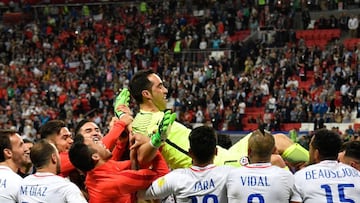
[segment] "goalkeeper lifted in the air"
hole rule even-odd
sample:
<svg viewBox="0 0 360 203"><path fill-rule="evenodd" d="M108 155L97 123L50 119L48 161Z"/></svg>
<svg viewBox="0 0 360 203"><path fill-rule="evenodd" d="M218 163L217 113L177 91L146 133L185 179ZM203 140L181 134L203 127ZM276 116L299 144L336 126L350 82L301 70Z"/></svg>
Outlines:
<svg viewBox="0 0 360 203"><path fill-rule="evenodd" d="M139 133L151 136L158 131L166 109L167 101L166 97L168 92L161 79L153 70L149 69L147 70L138 71L131 80L129 87L131 95L140 107L140 112L136 115L132 125L133 132ZM175 121L171 126L171 129L167 130L166 129L167 139L161 147L161 152L169 165L172 169L188 167L191 166L191 159L186 152L189 148L189 142L188 137L190 133L191 129L186 128L185 126ZM308 161L308 152L299 145L295 144L285 135L277 135L275 137L278 154L283 155L283 158L294 163ZM227 164L240 166L239 162L240 158L247 155L248 146L247 142L249 135L248 135L235 144L228 150L218 146L218 152L214 161L216 165L222 165ZM285 166L283 159L277 155L272 156L272 162L281 166ZM143 159L147 159L147 152L139 152L145 154Z"/></svg>

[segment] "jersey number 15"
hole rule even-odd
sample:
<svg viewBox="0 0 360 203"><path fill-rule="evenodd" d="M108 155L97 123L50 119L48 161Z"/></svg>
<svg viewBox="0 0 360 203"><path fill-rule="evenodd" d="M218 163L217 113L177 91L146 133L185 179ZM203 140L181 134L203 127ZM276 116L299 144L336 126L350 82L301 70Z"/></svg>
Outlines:
<svg viewBox="0 0 360 203"><path fill-rule="evenodd" d="M353 188L354 186L354 184L338 184L338 187L337 187L339 195L339 202L344 203L355 203L355 201L351 199L346 198L344 192L345 188ZM321 188L325 190L327 201L327 203L333 203L333 196L332 191L330 185L326 184L322 184L324 185L321 185Z"/></svg>

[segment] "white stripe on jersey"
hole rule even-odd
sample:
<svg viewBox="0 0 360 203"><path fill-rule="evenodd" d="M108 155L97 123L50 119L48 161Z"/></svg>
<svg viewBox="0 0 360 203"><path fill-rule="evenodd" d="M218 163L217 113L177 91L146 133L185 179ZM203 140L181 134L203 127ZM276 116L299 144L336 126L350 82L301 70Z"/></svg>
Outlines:
<svg viewBox="0 0 360 203"><path fill-rule="evenodd" d="M85 203L87 202L83 196L79 188L73 183L69 181L62 177L55 175L51 173L38 172L24 178L21 184L18 194L19 202L27 202L31 203L40 202L63 203L65 202L70 203Z"/></svg>
<svg viewBox="0 0 360 203"><path fill-rule="evenodd" d="M151 186L145 193L145 199L159 198L163 198L171 194L175 194L177 203L206 202L216 202L227 203L226 186L227 175L233 168L229 166L216 166L212 164L205 167L198 167L192 166L191 168L177 169L172 171L166 175L160 178L153 182Z"/></svg>
<svg viewBox="0 0 360 203"><path fill-rule="evenodd" d="M271 163L260 163L258 164L251 164L239 168L235 168L228 176L227 189L228 187L228 195L229 203L248 202L259 202L288 203L292 193L292 189L294 182L294 177L292 173L282 168L276 166L272 166Z"/></svg>
<svg viewBox="0 0 360 203"><path fill-rule="evenodd" d="M20 182L22 181L22 178L11 169L9 167L5 166L0 166L0 202L3 203L13 203L18 202L17 197L17 193L19 189Z"/></svg>
<svg viewBox="0 0 360 203"><path fill-rule="evenodd" d="M351 202L355 203L360 202L360 172L350 166L334 161L327 160L307 167L299 171L295 175L295 185L294 194L291 200L293 201L310 203L329 202L327 203L338 202Z"/></svg>

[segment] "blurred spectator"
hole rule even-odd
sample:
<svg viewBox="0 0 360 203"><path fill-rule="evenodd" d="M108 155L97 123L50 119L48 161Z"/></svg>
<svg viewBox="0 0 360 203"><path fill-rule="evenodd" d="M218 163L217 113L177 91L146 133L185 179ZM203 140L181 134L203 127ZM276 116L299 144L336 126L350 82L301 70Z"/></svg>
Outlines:
<svg viewBox="0 0 360 203"><path fill-rule="evenodd" d="M357 16L356 15L352 15L348 21L348 28L350 32L350 36L354 38L357 38L357 30L359 25L359 21Z"/></svg>
<svg viewBox="0 0 360 203"><path fill-rule="evenodd" d="M320 113L317 113L314 120L314 131L320 129L324 128L325 127L324 123L324 119L321 117Z"/></svg>
<svg viewBox="0 0 360 203"><path fill-rule="evenodd" d="M308 26L311 20L311 18L309 10L306 6L304 9L303 7L302 14L302 18L303 28L304 30L308 28Z"/></svg>

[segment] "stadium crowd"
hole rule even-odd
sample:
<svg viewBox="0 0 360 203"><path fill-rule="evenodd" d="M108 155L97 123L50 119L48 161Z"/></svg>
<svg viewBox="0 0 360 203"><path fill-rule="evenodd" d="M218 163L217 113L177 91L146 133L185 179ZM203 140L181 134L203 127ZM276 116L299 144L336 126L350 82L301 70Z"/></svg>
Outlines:
<svg viewBox="0 0 360 203"><path fill-rule="evenodd" d="M308 47L302 39L296 39L293 31L294 11L289 7L266 7L253 5L251 1L195 1L184 1L184 6L174 0L125 5L104 4L100 5L25 7L23 11L37 13L32 21L4 22L1 27L0 102L0 202L15 202L135 202L139 199L164 199L163 202L239 202L324 202L359 202L360 178L359 136L351 124L360 114L360 91L358 82L360 75L360 44L348 51L338 39L333 39L323 51L318 47ZM282 122L314 122L314 131L307 138L268 132L279 129ZM235 143L228 144L226 137L216 134L217 130L242 130L242 123L248 118L260 127ZM190 61L197 50L229 50L229 56L205 57L199 61ZM349 129L340 136L337 128L326 129L326 122L349 123ZM272 27L276 30L274 44L264 35L257 35L261 27ZM257 118L246 117L248 107L265 109ZM249 40L233 40L232 36L243 30L250 30ZM195 7L204 9L205 13L193 12ZM206 124L192 128L192 123ZM354 27L343 28L343 33ZM358 36L357 29L350 34ZM312 84L302 86L303 82Z"/></svg>
<svg viewBox="0 0 360 203"><path fill-rule="evenodd" d="M178 115L178 120L187 125L210 122L219 130L241 130L246 107L260 107L265 105L264 117L253 118L248 122L253 122L266 126L268 130L280 130L279 124L285 122L313 122L317 114L327 122L353 122L359 115L359 103L360 93L358 84L360 45L351 50L346 50L338 40L334 40L323 51L316 47L306 47L302 40L296 41L293 31L294 11L289 6L285 9L272 6L268 9L255 6L251 1L231 2L199 2L185 1L183 6L175 1L153 1L146 3L113 6L109 4L100 5L64 6L24 7L23 12L36 12L33 21L7 24L2 24L1 36L0 97L0 123L2 128L13 128L21 132L24 137L33 140L39 135L39 126L55 118L65 120L71 130L80 119L91 117L100 127L107 127L112 117L113 98L121 89L127 87L132 75L138 70L152 68L157 71L168 88L168 98ZM245 30L255 31L264 26L272 26L276 28L275 47L269 48L263 38L245 42L228 39L238 31ZM181 51L191 51L198 49L219 50L224 49L231 50L231 57L209 58L205 57L202 61L192 61ZM306 81L310 75L315 75L315 82L307 89L299 87L300 80ZM332 25L332 17L319 19L319 28L327 28ZM194 15L193 8L204 9L206 12L198 16ZM347 28L336 22L336 26L347 32ZM334 97L336 91L341 93L341 98ZM323 91L315 94L320 86ZM137 107L132 103L135 113Z"/></svg>
<svg viewBox="0 0 360 203"><path fill-rule="evenodd" d="M222 148L218 143L216 131L213 127L204 125L191 130L175 120L177 114L165 109L167 102L165 96L168 91L161 79L152 69L136 71L129 85L129 90L124 88L116 99L114 110L117 117L113 118L109 133L104 136L96 122L85 119L77 124L74 137L70 132L63 120L51 120L42 125L40 129L41 139L32 145L25 145L23 139L14 129L0 129L0 182L1 202L8 202L88 202L92 203L123 202L141 202L145 199L157 202L195 202L199 201L230 202L246 201L275 202L308 203L336 199L356 202L360 200L358 195L360 191L359 178L359 141L352 140L344 143L338 132L324 128L314 131L309 146L309 151L294 142L284 134L273 134L261 128L250 133L228 149ZM140 112L134 118L129 107L130 94L135 98L140 107ZM338 187L340 195L332 192L333 187Z"/></svg>

